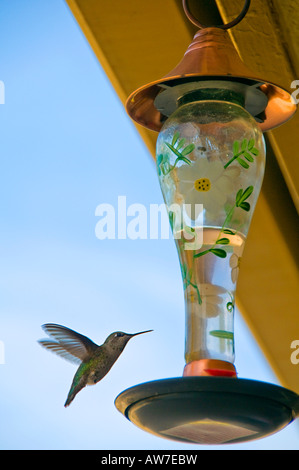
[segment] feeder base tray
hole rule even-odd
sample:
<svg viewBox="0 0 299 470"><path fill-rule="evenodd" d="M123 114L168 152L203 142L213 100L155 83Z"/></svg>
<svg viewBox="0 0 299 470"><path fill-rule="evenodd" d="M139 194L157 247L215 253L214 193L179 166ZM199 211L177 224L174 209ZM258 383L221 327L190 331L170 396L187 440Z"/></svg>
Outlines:
<svg viewBox="0 0 299 470"><path fill-rule="evenodd" d="M187 443L207 445L217 445L237 443L258 439L272 434L282 429L294 420L299 414L299 395L285 388L263 382L243 379L216 377L179 377L140 384L124 391L115 399L116 408L129 420L137 426L148 432L161 437Z"/></svg>

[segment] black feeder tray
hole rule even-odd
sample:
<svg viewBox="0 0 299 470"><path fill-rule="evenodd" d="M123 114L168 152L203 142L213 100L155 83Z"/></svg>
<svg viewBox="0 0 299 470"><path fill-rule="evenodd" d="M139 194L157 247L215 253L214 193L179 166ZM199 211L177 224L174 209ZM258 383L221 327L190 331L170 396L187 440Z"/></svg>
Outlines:
<svg viewBox="0 0 299 470"><path fill-rule="evenodd" d="M128 389L119 394L115 401L116 408L130 421L143 430L163 438L192 444L213 445L234 444L254 440L268 436L284 428L299 415L299 395L283 387L263 382L238 378L234 379L225 377L181 377L149 382L138 385Z"/></svg>

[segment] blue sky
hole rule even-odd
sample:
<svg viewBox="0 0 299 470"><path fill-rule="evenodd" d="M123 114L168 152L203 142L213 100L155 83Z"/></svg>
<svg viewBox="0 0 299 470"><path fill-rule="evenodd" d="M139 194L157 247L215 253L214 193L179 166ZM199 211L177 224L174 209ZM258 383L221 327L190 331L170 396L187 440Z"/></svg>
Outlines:
<svg viewBox="0 0 299 470"><path fill-rule="evenodd" d="M5 105L0 106L1 131L0 148L1 153L0 312L0 339L5 349L5 363L0 365L0 449L207 449L201 446L185 445L152 436L138 429L121 415L114 406L114 399L122 390L142 382L181 375L184 364L184 315L183 292L176 249L173 240L100 240L95 236L96 208L101 202L116 205L118 196L125 195L128 204L139 203L146 205L163 202L153 162L84 37L63 0L0 0L0 79L5 83ZM42 349L36 341L45 336L40 326L48 322L56 322L75 329L100 344L111 331L120 330L131 332L154 328L153 333L132 339L110 373L97 386L84 388L67 410L63 406L76 367ZM278 383L237 311L236 318L236 366L241 377ZM298 449L299 435L298 423L294 424L272 437L246 444L225 447L229 449Z"/></svg>

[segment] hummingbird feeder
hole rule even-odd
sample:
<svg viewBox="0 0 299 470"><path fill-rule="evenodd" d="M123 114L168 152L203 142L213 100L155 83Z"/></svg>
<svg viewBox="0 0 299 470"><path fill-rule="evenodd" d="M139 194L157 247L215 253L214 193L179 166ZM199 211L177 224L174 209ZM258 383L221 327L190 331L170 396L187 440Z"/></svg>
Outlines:
<svg viewBox="0 0 299 470"><path fill-rule="evenodd" d="M140 88L130 95L126 105L128 114L139 124L158 132L156 159L158 175L180 261L184 291L186 327L185 346L185 365L182 377L149 382L125 390L115 400L116 407L133 423L144 430L159 436L184 442L203 444L217 444L238 443L267 436L285 427L299 414L299 397L296 393L279 386L257 381L238 378L234 363L234 318L235 296L240 262L254 210L262 184L265 167L265 144L263 133L286 122L296 111L295 101L286 90L255 75L241 60L231 40L227 30L241 21L249 10L250 0L246 0L241 14L231 23L210 27L200 24L189 11L187 0L183 0L184 13L199 29L180 63L166 76Z"/></svg>

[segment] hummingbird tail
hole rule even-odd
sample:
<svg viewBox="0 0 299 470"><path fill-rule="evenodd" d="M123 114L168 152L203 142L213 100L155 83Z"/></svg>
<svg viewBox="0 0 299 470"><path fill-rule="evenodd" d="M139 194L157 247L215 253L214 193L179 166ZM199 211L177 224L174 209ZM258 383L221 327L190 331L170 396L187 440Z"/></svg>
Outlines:
<svg viewBox="0 0 299 470"><path fill-rule="evenodd" d="M86 383L86 381L81 379L79 382L80 383L75 384L73 383L70 390L65 403L64 406L64 407L68 407L74 399L77 394L81 389L85 387Z"/></svg>
<svg viewBox="0 0 299 470"><path fill-rule="evenodd" d="M67 399L64 405L64 407L68 407L71 403L75 397L75 394L70 392L68 395Z"/></svg>

